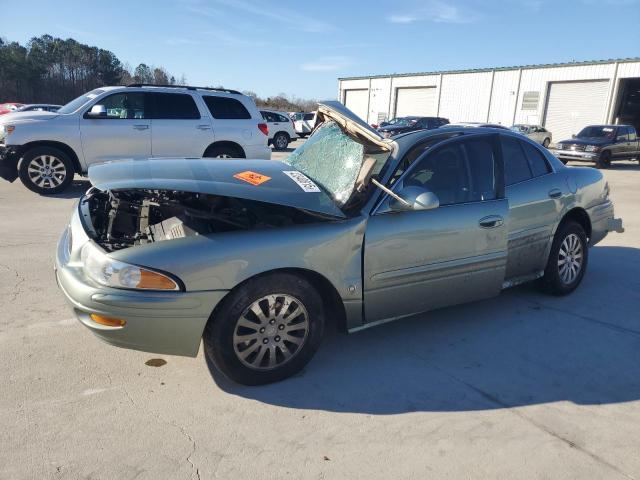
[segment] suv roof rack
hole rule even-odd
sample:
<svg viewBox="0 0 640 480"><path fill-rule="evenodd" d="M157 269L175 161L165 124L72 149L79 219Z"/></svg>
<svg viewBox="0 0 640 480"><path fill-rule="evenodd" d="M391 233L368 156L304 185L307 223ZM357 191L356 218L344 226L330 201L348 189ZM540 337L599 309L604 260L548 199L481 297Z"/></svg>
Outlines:
<svg viewBox="0 0 640 480"><path fill-rule="evenodd" d="M158 84L138 83L134 83L132 84L128 84L127 87L137 87L135 88L144 87L150 87L173 88L180 88L190 90L201 90L218 91L227 93L236 94L242 95L242 93L236 90L222 88L208 87L187 86L183 85Z"/></svg>

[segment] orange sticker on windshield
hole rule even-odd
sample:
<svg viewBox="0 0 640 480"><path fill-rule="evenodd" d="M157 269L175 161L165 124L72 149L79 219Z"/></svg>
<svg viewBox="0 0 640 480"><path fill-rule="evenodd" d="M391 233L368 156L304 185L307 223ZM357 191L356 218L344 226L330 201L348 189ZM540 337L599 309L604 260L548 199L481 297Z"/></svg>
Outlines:
<svg viewBox="0 0 640 480"><path fill-rule="evenodd" d="M271 177L254 172L250 171L243 171L232 176L237 179L244 181L251 184L255 186L259 185L271 179Z"/></svg>

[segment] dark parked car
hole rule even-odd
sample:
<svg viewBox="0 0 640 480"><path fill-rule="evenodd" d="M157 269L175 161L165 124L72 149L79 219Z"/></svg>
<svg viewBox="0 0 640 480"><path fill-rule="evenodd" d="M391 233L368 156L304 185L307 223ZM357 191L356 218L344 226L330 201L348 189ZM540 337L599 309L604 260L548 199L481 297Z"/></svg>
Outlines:
<svg viewBox="0 0 640 480"><path fill-rule="evenodd" d="M555 155L565 164L569 161L594 162L597 168L608 168L613 160L640 159L640 145L635 128L629 125L595 125L586 127L571 139L556 143Z"/></svg>
<svg viewBox="0 0 640 480"><path fill-rule="evenodd" d="M423 129L430 130L449 124L449 119L438 117L430 117L408 116L409 117L396 118L394 122L386 126L378 128L378 130L385 139L395 135Z"/></svg>

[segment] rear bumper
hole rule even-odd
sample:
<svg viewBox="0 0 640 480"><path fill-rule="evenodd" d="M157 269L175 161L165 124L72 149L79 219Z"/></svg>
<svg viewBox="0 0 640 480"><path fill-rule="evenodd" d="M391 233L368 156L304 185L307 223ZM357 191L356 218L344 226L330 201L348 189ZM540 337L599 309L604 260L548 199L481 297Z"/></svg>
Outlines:
<svg viewBox="0 0 640 480"><path fill-rule="evenodd" d="M20 156L20 146L8 146L0 144L0 177L12 183L18 176L18 172L17 167Z"/></svg>
<svg viewBox="0 0 640 480"><path fill-rule="evenodd" d="M203 330L213 310L228 291L165 292L157 291L139 291L110 288L94 284L85 277L78 258L80 245L74 247L70 254L69 234L66 230L59 240L54 267L57 284L71 306L75 317L96 336L107 343L120 347L156 353L186 356L196 356L198 352ZM127 321L123 327L112 327L99 324L90 319L92 313L118 318ZM77 230L80 225L79 219L74 217L70 227L74 244L79 239L82 245L87 237Z"/></svg>
<svg viewBox="0 0 640 480"><path fill-rule="evenodd" d="M595 245L605 238L608 233L611 232L624 233L624 228L622 223L622 219L614 217L614 208L611 200L599 205L591 208L587 210L591 223L591 230L590 245Z"/></svg>

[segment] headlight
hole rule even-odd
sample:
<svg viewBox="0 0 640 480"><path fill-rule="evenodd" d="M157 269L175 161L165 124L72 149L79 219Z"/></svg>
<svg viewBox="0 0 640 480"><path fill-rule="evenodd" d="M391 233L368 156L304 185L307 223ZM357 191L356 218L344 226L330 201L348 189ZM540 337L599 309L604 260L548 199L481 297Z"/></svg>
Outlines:
<svg viewBox="0 0 640 480"><path fill-rule="evenodd" d="M85 274L91 279L100 284L110 287L132 289L155 290L172 290L176 291L180 289L175 281L167 276L147 269L115 260L106 255L92 243L88 242L83 247L81 253L81 258Z"/></svg>
<svg viewBox="0 0 640 480"><path fill-rule="evenodd" d="M596 152L600 151L601 148L598 146L592 145L588 145L585 147L585 151L588 152Z"/></svg>

